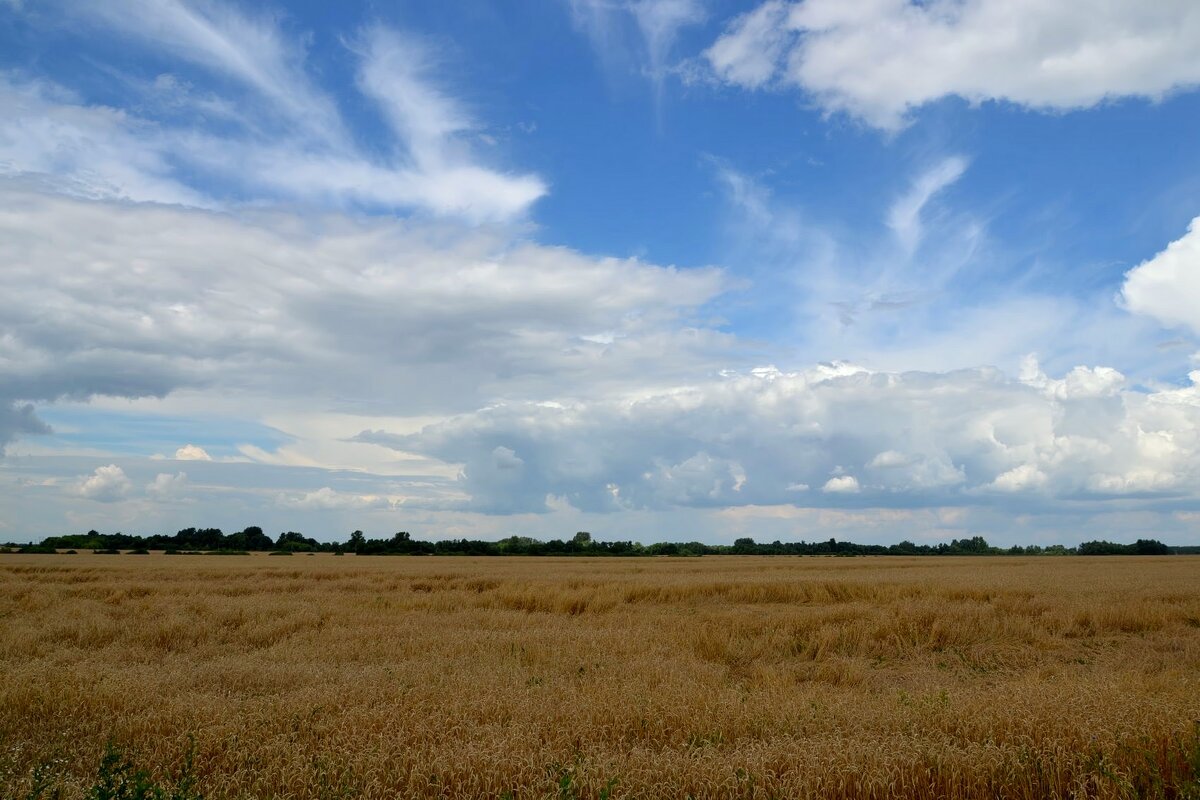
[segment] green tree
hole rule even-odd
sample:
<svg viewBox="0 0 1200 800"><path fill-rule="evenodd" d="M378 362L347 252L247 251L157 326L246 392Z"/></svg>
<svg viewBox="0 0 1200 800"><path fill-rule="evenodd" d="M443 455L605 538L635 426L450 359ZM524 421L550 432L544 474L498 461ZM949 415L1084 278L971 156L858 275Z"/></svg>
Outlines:
<svg viewBox="0 0 1200 800"><path fill-rule="evenodd" d="M752 554L756 552L757 546L753 538L747 537L735 539L733 544L732 551L737 554Z"/></svg>

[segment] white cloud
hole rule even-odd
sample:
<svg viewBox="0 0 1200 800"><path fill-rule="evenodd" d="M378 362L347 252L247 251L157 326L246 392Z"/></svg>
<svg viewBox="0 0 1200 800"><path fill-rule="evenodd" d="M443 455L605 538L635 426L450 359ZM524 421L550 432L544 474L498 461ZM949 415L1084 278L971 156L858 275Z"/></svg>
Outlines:
<svg viewBox="0 0 1200 800"><path fill-rule="evenodd" d="M156 500L168 500L177 498L184 490L188 482L188 477L186 473L181 471L174 474L166 473L158 473L153 480L144 487L147 495Z"/></svg>
<svg viewBox="0 0 1200 800"><path fill-rule="evenodd" d="M122 468L114 464L96 468L93 474L82 478L76 487L77 493L82 497L99 502L114 502L122 499L128 495L132 487L132 483Z"/></svg>
<svg viewBox="0 0 1200 800"><path fill-rule="evenodd" d="M752 11L738 17L729 23L725 32L704 54L717 76L726 82L752 89L761 87L772 80L793 39L793 33L786 27L790 7L780 0L769 0Z"/></svg>
<svg viewBox="0 0 1200 800"><path fill-rule="evenodd" d="M332 98L309 78L302 36L288 33L280 18L247 15L224 2L118 0L100 4L72 4L64 11L103 30L225 78L222 96L194 97L170 74L146 82L132 77L129 84L142 86L146 99L121 109L88 103L62 87L0 76L0 103L7 111L0 123L0 161L6 172L33 175L80 194L212 206L239 190L249 200L279 199L388 208L411 208L478 221L506 220L521 216L547 189L535 175L511 174L485 165L458 134L476 126L451 96L434 85L428 48L401 33L375 26L357 38L361 90L390 120L395 138L380 153L360 148ZM215 182L223 186L221 199L192 188L192 184L209 187Z"/></svg>
<svg viewBox="0 0 1200 800"><path fill-rule="evenodd" d="M1089 107L1117 97L1159 98L1172 90L1200 84L1200 63L1193 55L1200 46L1200 7L1189 0L1164 0L1154 3L1126 0L1081 4L1044 2L1040 0L966 0L917 4L902 0L848 3L841 0L811 0L787 5L773 0L734 20L705 54L714 72L722 80L751 89L773 84L800 86L829 111L844 111L885 129L901 126L911 110L951 94L975 103L991 100L1007 101L1038 109L1068 110Z"/></svg>
<svg viewBox="0 0 1200 800"><path fill-rule="evenodd" d="M923 231L921 215L926 206L935 195L958 180L966 170L967 160L959 156L952 156L944 159L919 176L908 191L891 206L888 215L887 222L906 251L913 252L920 243Z"/></svg>
<svg viewBox="0 0 1200 800"><path fill-rule="evenodd" d="M1005 492L1016 492L1040 488L1046 485L1048 479L1045 473L1032 464L1022 464L998 476L986 487Z"/></svg>
<svg viewBox="0 0 1200 800"><path fill-rule="evenodd" d="M651 77L660 87L669 56L681 29L703 22L707 15L700 0L637 0L631 8L646 47Z"/></svg>
<svg viewBox="0 0 1200 800"><path fill-rule="evenodd" d="M788 372L770 368L628 397L619 395L553 404L497 404L402 435L366 430L356 438L461 465L459 481L472 509L490 512L546 511L545 498L551 494L584 511L793 504L800 486L824 486L821 495L804 495L804 503L864 506L912 505L972 505L992 492L1104 502L1108 496L1171 491L1200 497L1200 371L1190 387L1143 393L1111 381L1079 391L1063 390L1070 378L1050 379L1040 386L986 369L936 373L879 373L841 368ZM839 464L866 464L871 478L864 483L840 469ZM1086 375L1107 374L1091 368Z"/></svg>
<svg viewBox="0 0 1200 800"><path fill-rule="evenodd" d="M1170 472L1164 472L1151 469L1135 469L1123 473L1113 474L1097 474L1090 482L1089 487L1098 492L1117 494L1162 492L1175 488L1179 482L1178 477Z"/></svg>
<svg viewBox="0 0 1200 800"><path fill-rule="evenodd" d="M477 126L467 112L453 99L437 89L430 78L434 63L434 54L423 42L377 26L367 29L362 36L362 60L359 83L365 94L376 100L397 136L405 143L414 172L409 177L432 207L443 213L459 213L477 218L511 215L527 207L546 192L546 186L536 177L499 175L480 169L464 158L465 143L456 136Z"/></svg>
<svg viewBox="0 0 1200 800"><path fill-rule="evenodd" d="M857 493L861 490L859 484L855 476L836 476L828 480L822 487L822 491L826 493L839 493L850 494Z"/></svg>
<svg viewBox="0 0 1200 800"><path fill-rule="evenodd" d="M664 81L675 66L669 62L681 30L703 22L708 16L702 0L568 0L574 25L587 35L598 58L610 69L618 66L640 70L654 86L656 102L660 103Z"/></svg>
<svg viewBox="0 0 1200 800"><path fill-rule="evenodd" d="M364 495L340 492L328 487L323 487L319 489L301 494L282 494L277 499L278 504L284 507L301 510L351 510L384 509L390 508L393 504L387 497L368 494Z"/></svg>
<svg viewBox="0 0 1200 800"><path fill-rule="evenodd" d="M889 468L907 466L910 460L900 452L893 450L886 450L873 457L868 466L872 468Z"/></svg>
<svg viewBox="0 0 1200 800"><path fill-rule="evenodd" d="M64 191L88 197L119 197L158 202L205 206L211 201L174 178L172 137L157 126L113 108L84 105L63 88L43 82L14 82L10 76L0 74L0 106L6 110L0 117L0 175L25 174Z"/></svg>
<svg viewBox="0 0 1200 800"><path fill-rule="evenodd" d="M1042 371L1035 355L1028 355L1022 360L1019 378L1023 383L1041 390L1049 396L1062 400L1085 398L1099 398L1116 396L1126 383L1125 375L1112 368L1076 366L1061 379L1050 379Z"/></svg>
<svg viewBox="0 0 1200 800"><path fill-rule="evenodd" d="M174 458L177 460L202 461L212 461L211 456L201 447L191 444L186 444L175 451Z"/></svg>
<svg viewBox="0 0 1200 800"><path fill-rule="evenodd" d="M1200 335L1200 216L1191 222L1185 235L1169 244L1166 249L1129 271L1126 276L1119 298L1130 311L1150 316L1169 326L1185 326Z"/></svg>
<svg viewBox="0 0 1200 800"><path fill-rule="evenodd" d="M405 415L471 410L491 399L583 394L644 384L649 365L664 384L711 365L730 345L729 337L690 322L695 311L722 291L726 280L719 270L664 268L630 259L590 258L564 248L546 247L489 230L408 222L245 212L239 216L160 206L83 200L47 194L0 181L0 267L7 285L0 297L0 443L20 433L45 432L27 403L94 397L161 397L181 389L223 392L253 418L267 397L272 413L298 407ZM608 344L583 339L597 329L613 332Z"/></svg>
<svg viewBox="0 0 1200 800"><path fill-rule="evenodd" d="M71 10L141 42L239 82L270 102L291 126L300 126L315 139L335 141L345 136L334 103L311 83L305 72L305 50L298 40L290 40L281 28L279 19L265 15L255 16L244 14L232 5L214 0L187 3L183 0L112 0L104 3L71 4Z"/></svg>

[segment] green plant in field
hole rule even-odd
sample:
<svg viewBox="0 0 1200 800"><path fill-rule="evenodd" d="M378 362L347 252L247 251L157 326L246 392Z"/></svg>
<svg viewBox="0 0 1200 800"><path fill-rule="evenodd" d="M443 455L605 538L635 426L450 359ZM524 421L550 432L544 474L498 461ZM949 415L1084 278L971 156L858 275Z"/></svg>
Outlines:
<svg viewBox="0 0 1200 800"><path fill-rule="evenodd" d="M55 769L51 764L43 763L34 768L30 789L24 796L24 800L57 800L63 796L62 788L59 784Z"/></svg>
<svg viewBox="0 0 1200 800"><path fill-rule="evenodd" d="M599 800L609 800L612 796L612 792L618 782L618 779L614 777L609 779L599 793Z"/></svg>
<svg viewBox="0 0 1200 800"><path fill-rule="evenodd" d="M564 770L559 778L558 787L560 800L574 800L578 796L573 783L573 776L569 770Z"/></svg>
<svg viewBox="0 0 1200 800"><path fill-rule="evenodd" d="M89 800L150 800L154 797L153 790L157 788L144 770L136 769L109 743L102 758L97 779L86 795Z"/></svg>
<svg viewBox="0 0 1200 800"><path fill-rule="evenodd" d="M110 741L102 758L95 783L90 787L85 796L86 800L203 800L203 796L197 791L193 772L194 756L194 745L189 745L181 773L169 784L164 786L156 782L146 770L135 767Z"/></svg>

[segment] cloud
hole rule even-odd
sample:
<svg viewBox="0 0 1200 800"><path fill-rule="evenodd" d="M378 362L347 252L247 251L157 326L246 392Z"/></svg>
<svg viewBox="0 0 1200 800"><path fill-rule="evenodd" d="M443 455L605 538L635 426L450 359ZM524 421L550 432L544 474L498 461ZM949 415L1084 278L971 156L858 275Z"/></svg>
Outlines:
<svg viewBox="0 0 1200 800"><path fill-rule="evenodd" d="M481 169L465 158L466 144L458 135L478 127L466 111L453 99L437 89L430 78L435 61L433 53L423 42L383 27L373 26L362 32L360 45L362 59L358 81L363 92L376 101L397 137L405 143L412 171L408 178L431 206L441 213L459 213L473 218L504 217L518 213L546 193L545 183L533 176L507 176Z"/></svg>
<svg viewBox="0 0 1200 800"><path fill-rule="evenodd" d="M1042 110L1078 110L1120 97L1160 98L1171 91L1200 84L1200 65L1193 55L1200 44L1200 8L1187 0L1168 0L1155 4L1126 0L1084 6L1027 0L978 0L926 3L893 0L847 3L837 0L812 0L788 4L772 0L733 20L705 55L716 77L728 83L752 89L773 85L800 87L828 111L846 112L881 128L900 128L913 110L949 95L975 103L996 99Z"/></svg>
<svg viewBox="0 0 1200 800"><path fill-rule="evenodd" d="M653 84L656 103L661 106L664 81L674 67L670 62L680 31L703 22L708 16L702 0L569 0L573 24L587 35L598 58L611 69L619 65L640 70ZM635 36L626 35L630 27ZM636 39L636 45L630 43L629 38Z"/></svg>
<svg viewBox="0 0 1200 800"><path fill-rule="evenodd" d="M76 487L77 494L87 499L106 503L119 501L128 495L132 487L132 483L122 468L114 464L96 468L92 475L81 478Z"/></svg>
<svg viewBox="0 0 1200 800"><path fill-rule="evenodd" d="M1022 464L1001 474L993 481L985 487L1004 492L1017 492L1041 488L1048 482L1048 476L1035 466L1031 464Z"/></svg>
<svg viewBox="0 0 1200 800"><path fill-rule="evenodd" d="M716 307L737 326L788 344L793 365L835 358L883 371L944 371L990 364L1014 372L1023 356L1034 351L1059 372L1100 358L1137 382L1181 374L1181 352L1156 346L1163 340L1161 327L1149 317L1129 314L1113 300L1111 288L1046 289L1046 274L1029 248L1014 249L990 233L987 219L957 207L951 197L932 192L922 205L920 198L955 172L969 157L942 153L910 172L894 201L879 215L883 228L903 200L910 199L914 250L907 249L893 231L815 222L807 211L774 195L764 184L724 162L714 162L716 175L730 208L725 220L726 268L750 284L743 294L731 294ZM1098 357L1097 342L1104 342L1103 355Z"/></svg>
<svg viewBox="0 0 1200 800"><path fill-rule="evenodd" d="M211 456L202 448L198 446L190 444L186 444L175 451L174 458L177 460L202 461L212 461Z"/></svg>
<svg viewBox="0 0 1200 800"><path fill-rule="evenodd" d="M959 156L952 156L944 159L918 177L909 190L892 205L888 212L887 223L907 252L912 253L920 243L923 231L921 215L926 206L934 196L957 181L966 170L967 160Z"/></svg>
<svg viewBox="0 0 1200 800"><path fill-rule="evenodd" d="M459 482L471 509L493 513L544 512L551 496L585 511L794 504L800 486L823 486L820 496L803 494L804 504L897 507L987 504L989 492L1102 504L1112 497L1153 492L1200 497L1200 370L1192 374L1192 386L1147 393L1125 389L1119 375L1102 368L1080 368L1061 378L1047 378L1035 363L1017 380L990 368L939 373L886 373L827 367L792 373L766 368L631 397L611 396L558 404L497 404L401 435L366 430L355 439L460 464Z"/></svg>
<svg viewBox="0 0 1200 800"><path fill-rule="evenodd" d="M41 435L50 433L50 427L37 417L31 404L27 403L20 403L14 398L8 398L0 389L0 456L4 455L6 446L19 436L26 435ZM0 347L4 346L0 339Z"/></svg>
<svg viewBox="0 0 1200 800"><path fill-rule="evenodd" d="M239 83L270 102L276 112L291 125L298 125L314 138L335 141L345 136L334 102L313 85L305 71L305 50L298 39L289 39L282 29L278 17L245 14L232 5L214 0L187 2L183 0L113 0L102 4L73 4L69 7L84 19L89 19L152 48L159 49Z"/></svg>
<svg viewBox="0 0 1200 800"><path fill-rule="evenodd" d="M769 0L752 11L737 17L728 24L724 33L704 54L716 75L726 82L752 89L762 87L773 79L794 37L787 25L789 6L780 0Z"/></svg>
<svg viewBox="0 0 1200 800"><path fill-rule="evenodd" d="M1186 327L1200 335L1200 217L1192 220L1184 236L1170 243L1164 250L1127 273L1119 297L1126 308L1133 312L1150 316L1169 326Z"/></svg>
<svg viewBox="0 0 1200 800"><path fill-rule="evenodd" d="M1126 383L1126 377L1115 369L1107 367L1090 368L1083 366L1076 366L1061 379L1051 379L1042 372L1035 355L1028 355L1021 361L1020 380L1025 384L1036 387L1048 395L1062 400L1086 398L1100 398L1117 396Z"/></svg>
<svg viewBox="0 0 1200 800"><path fill-rule="evenodd" d="M0 175L22 175L57 190L85 197L115 197L199 206L212 205L212 201L189 187L176 177L174 154L182 151L179 136L114 108L86 105L64 88L44 81L21 81L0 73L0 106L7 110L0 118Z"/></svg>
<svg viewBox="0 0 1200 800"><path fill-rule="evenodd" d="M174 474L166 473L158 473L153 480L145 486L146 494L152 498L160 501L177 498L184 490L188 482L188 475L184 472L178 472Z"/></svg>
<svg viewBox="0 0 1200 800"><path fill-rule="evenodd" d="M3 437L45 431L27 404L96 397L162 397L177 390L222 391L228 398L270 398L272 410L319 404L327 411L340 408L403 415L474 409L492 399L577 394L643 385L650 366L664 383L712 366L730 346L729 337L691 321L695 312L726 288L720 270L661 267L631 259L591 258L564 248L542 246L499 231L393 220L251 212L235 215L172 207L70 198L0 180L0 268L7 280L0 298L0 399L8 403L0 422ZM245 413L257 414L262 402L246 399ZM607 341L584 338L607 331Z"/></svg>
<svg viewBox="0 0 1200 800"><path fill-rule="evenodd" d="M392 507L391 501L386 497L375 495L363 495L340 492L328 487L323 487L319 489L301 494L281 494L277 499L278 504L284 507L299 510L349 510L386 509Z"/></svg>
<svg viewBox="0 0 1200 800"><path fill-rule="evenodd" d="M660 91L668 60L681 29L703 22L707 16L703 4L697 0L639 0L630 7L644 41L649 65L649 74Z"/></svg>
<svg viewBox="0 0 1200 800"><path fill-rule="evenodd" d="M893 450L887 450L877 454L867 465L872 468L882 469L907 466L910 460L900 452Z"/></svg>
<svg viewBox="0 0 1200 800"><path fill-rule="evenodd" d="M852 476L836 476L828 480L821 489L826 493L836 493L852 494L860 492L860 486L856 478Z"/></svg>
<svg viewBox="0 0 1200 800"><path fill-rule="evenodd" d="M101 106L51 82L0 76L0 102L7 111L0 123L0 161L7 173L31 176L84 196L216 206L232 201L290 200L387 209L414 209L478 222L518 218L548 189L536 175L513 174L484 165L460 135L477 126L449 94L435 85L429 49L417 40L381 26L370 27L350 41L359 62L359 88L389 122L393 137L380 148L364 149L331 97L310 78L301 34L289 34L281 18L246 14L224 2L116 0L101 4L69 4L64 10L74 22L120 36L133 46L159 51L178 65L197 67L216 79L214 94L197 95L179 78L164 72L151 80L135 75L125 80L136 91L126 107Z"/></svg>

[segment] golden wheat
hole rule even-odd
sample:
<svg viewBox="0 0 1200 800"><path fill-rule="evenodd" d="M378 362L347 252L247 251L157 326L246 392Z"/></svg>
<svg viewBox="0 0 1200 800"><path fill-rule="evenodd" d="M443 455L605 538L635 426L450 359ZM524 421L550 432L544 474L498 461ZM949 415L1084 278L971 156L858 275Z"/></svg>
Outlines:
<svg viewBox="0 0 1200 800"><path fill-rule="evenodd" d="M175 772L192 741L199 785L208 798L423 797L1061 797L1196 796L1200 741L1200 561L1189 557L1133 558L820 559L816 558L591 559L125 556L0 556L0 794L26 797L34 774L51 775L66 797L82 797L109 740L157 776Z"/></svg>

